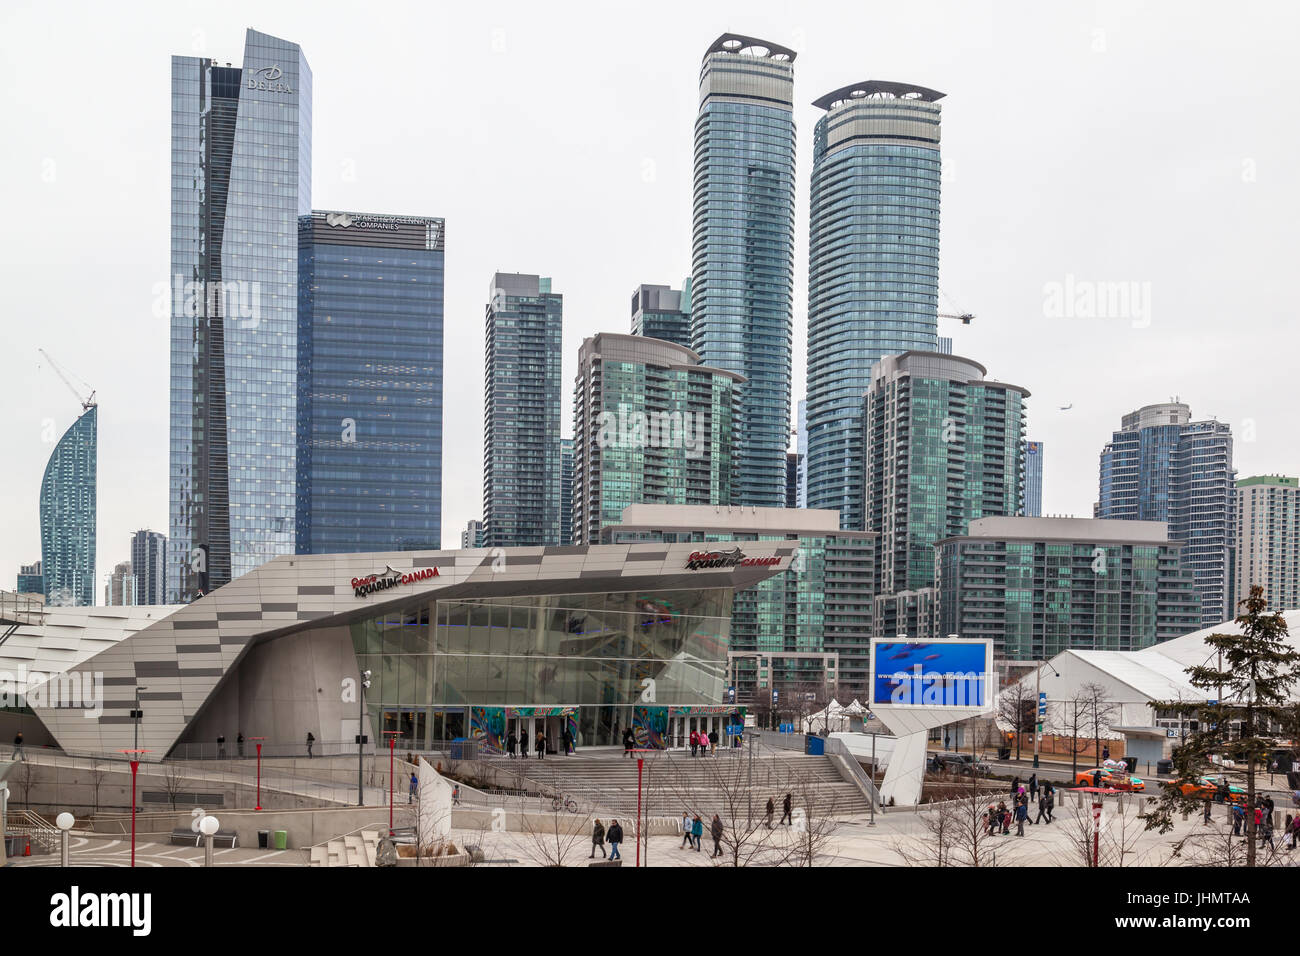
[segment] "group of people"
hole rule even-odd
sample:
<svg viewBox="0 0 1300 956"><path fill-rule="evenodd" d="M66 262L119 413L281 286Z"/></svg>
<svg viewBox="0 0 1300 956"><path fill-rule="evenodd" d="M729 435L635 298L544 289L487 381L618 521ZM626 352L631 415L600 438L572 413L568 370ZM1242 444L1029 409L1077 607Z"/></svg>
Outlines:
<svg viewBox="0 0 1300 956"><path fill-rule="evenodd" d="M1039 822L1052 823L1056 787L1049 781L1045 781L1040 785L1035 773L1028 781L1028 789L1021 785L1020 778L1016 776L1011 785L1010 808L1005 800L999 801L997 805L989 804L983 819L987 835L1009 835L1012 820L1017 824L1017 836L1023 836L1025 823L1032 825ZM1029 806L1032 801L1039 807L1035 820L1029 820Z"/></svg>
<svg viewBox="0 0 1300 956"><path fill-rule="evenodd" d="M1247 812L1253 813L1256 835L1260 842L1267 845L1270 849L1275 849L1273 820L1275 805L1271 796L1256 796L1253 810L1248 809L1244 801L1234 803L1232 809L1233 830L1232 835L1247 839ZM1283 830L1286 851L1294 849L1300 837L1300 815L1287 814ZM1210 801L1206 801L1205 822L1209 823L1210 809Z"/></svg>
<svg viewBox="0 0 1300 956"><path fill-rule="evenodd" d="M706 734L702 731L691 731L689 738L690 750L693 757L706 753L714 755L719 739L718 733L714 730Z"/></svg>
<svg viewBox="0 0 1300 956"><path fill-rule="evenodd" d="M683 835L683 839L678 848L694 848L697 852L701 852L701 844L704 831L704 825L701 817L697 814L693 816L687 811L683 811L681 823ZM715 813L710 825L710 834L713 840L714 848L711 858L723 855L721 843L724 832L724 826L719 815Z"/></svg>
<svg viewBox="0 0 1300 956"><path fill-rule="evenodd" d="M607 830L598 817L594 823L592 838L592 851L590 857L594 859L595 852L599 848L603 858L607 857L610 860L620 859L619 846L624 840L623 830L617 820L612 820ZM607 856L605 849L605 843L609 843L610 851Z"/></svg>
<svg viewBox="0 0 1300 956"><path fill-rule="evenodd" d="M527 734L521 733L517 735L512 729L506 737L506 752L509 758L516 758L516 749L520 758L527 758L529 747L529 739ZM576 753L576 749L572 733L566 728L561 735L561 741L564 755L570 755ZM538 731L534 743L534 750L538 759L543 759L548 746L546 736L543 731Z"/></svg>

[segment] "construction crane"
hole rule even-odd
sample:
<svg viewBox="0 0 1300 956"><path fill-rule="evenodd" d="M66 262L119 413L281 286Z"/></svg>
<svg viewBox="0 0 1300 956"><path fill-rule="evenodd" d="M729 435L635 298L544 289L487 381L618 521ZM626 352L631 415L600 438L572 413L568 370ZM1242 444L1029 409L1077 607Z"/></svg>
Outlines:
<svg viewBox="0 0 1300 956"><path fill-rule="evenodd" d="M973 313L937 313L937 318L958 319L965 325L969 325L975 317Z"/></svg>
<svg viewBox="0 0 1300 956"><path fill-rule="evenodd" d="M84 412L97 405L95 401L95 390L86 383L78 379L84 388L90 389L88 396L84 399L67 375L43 348L37 349L81 404Z"/></svg>

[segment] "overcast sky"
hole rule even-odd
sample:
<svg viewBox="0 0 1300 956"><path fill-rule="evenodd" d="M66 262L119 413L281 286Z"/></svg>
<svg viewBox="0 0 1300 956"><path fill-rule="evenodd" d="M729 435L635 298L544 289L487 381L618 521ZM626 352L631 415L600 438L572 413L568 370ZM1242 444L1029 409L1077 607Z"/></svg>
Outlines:
<svg viewBox="0 0 1300 956"><path fill-rule="evenodd" d="M1124 412L1177 395L1202 416L1233 424L1238 474L1300 473L1297 407L1297 110L1283 72L1293 73L1298 8L1249 3L762 2L305 4L247 3L74 4L6 2L0 15L0 180L4 185L2 255L0 586L11 588L18 565L39 559L38 490L52 444L81 410L75 398L39 358L38 346L99 392L99 588L137 527L168 531L168 316L157 296L169 277L169 56L183 53L239 63L247 26L300 43L314 73L312 206L447 218L443 545L456 548L464 522L481 514L483 305L494 270L548 274L565 299L565 434L579 343L595 331L627 331L629 295L639 282L677 284L689 272L692 146L700 56L720 32L739 32L794 47L798 160L794 401L805 381L807 189L815 97L861 79L903 80L943 91L942 308L976 313L973 326L946 323L957 351L986 365L992 377L1029 388L1029 437L1046 442L1044 512L1088 516L1097 491L1097 454ZM1088 315L1088 298L1100 283L1122 283L1134 293L1116 316Z"/></svg>

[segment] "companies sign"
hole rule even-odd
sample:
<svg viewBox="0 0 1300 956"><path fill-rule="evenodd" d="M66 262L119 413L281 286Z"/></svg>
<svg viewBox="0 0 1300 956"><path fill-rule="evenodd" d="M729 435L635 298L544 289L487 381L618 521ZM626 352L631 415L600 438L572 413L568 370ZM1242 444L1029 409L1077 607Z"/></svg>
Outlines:
<svg viewBox="0 0 1300 956"><path fill-rule="evenodd" d="M914 705L932 707L983 707L996 695L995 679L991 671L991 641L951 641L905 643L878 641L872 642L872 703L879 705Z"/></svg>
<svg viewBox="0 0 1300 956"><path fill-rule="evenodd" d="M387 567L384 572L361 577L353 577L350 583L354 590L356 598L360 598L376 592L440 576L437 567L421 569L408 572L401 572Z"/></svg>
<svg viewBox="0 0 1300 956"><path fill-rule="evenodd" d="M268 67L247 70L249 74L246 79L246 87L251 90L290 94L294 92L290 86L284 81L282 69L277 65Z"/></svg>
<svg viewBox="0 0 1300 956"><path fill-rule="evenodd" d="M707 568L726 568L758 566L773 566L779 564L781 556L749 557L737 546L731 550L695 551L691 553L685 565L685 569L692 570Z"/></svg>

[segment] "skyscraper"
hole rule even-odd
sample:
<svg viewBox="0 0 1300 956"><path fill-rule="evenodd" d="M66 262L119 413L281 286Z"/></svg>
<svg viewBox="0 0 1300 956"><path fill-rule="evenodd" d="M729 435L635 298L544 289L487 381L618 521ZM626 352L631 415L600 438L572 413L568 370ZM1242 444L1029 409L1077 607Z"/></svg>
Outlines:
<svg viewBox="0 0 1300 956"><path fill-rule="evenodd" d="M695 127L691 345L704 365L744 375L737 447L738 487L734 502L748 506L782 507L785 500L785 460L791 423L792 319L795 141L793 114L793 50L753 38L725 33L706 50L700 73L700 105Z"/></svg>
<svg viewBox="0 0 1300 956"><path fill-rule="evenodd" d="M16 583L16 594L36 594L45 595L41 562L38 561L31 565L20 565Z"/></svg>
<svg viewBox="0 0 1300 956"><path fill-rule="evenodd" d="M299 222L300 289L298 343L296 549L299 554L416 550L441 548L443 381L444 221L437 218L315 211Z"/></svg>
<svg viewBox="0 0 1300 956"><path fill-rule="evenodd" d="M691 278L685 277L681 291L664 286L643 284L633 293L632 302L631 329L632 334L668 341L685 347L691 347Z"/></svg>
<svg viewBox="0 0 1300 956"><path fill-rule="evenodd" d="M573 491L575 456L575 440L571 438L561 438L561 490L560 511L561 529L560 544L565 545L573 544Z"/></svg>
<svg viewBox="0 0 1300 956"><path fill-rule="evenodd" d="M808 507L838 510L844 529L862 529L866 520L863 511L864 445L859 434L862 395L871 387L871 367L884 356L910 351L938 351L937 324L940 199L940 99L944 94L911 84L868 81L828 93L813 104L827 112L815 124L810 213L807 379Z"/></svg>
<svg viewBox="0 0 1300 956"><path fill-rule="evenodd" d="M97 510L97 405L90 403L59 440L47 463L40 489L39 509L42 553L41 564L45 600L48 605L94 606L97 582L95 573Z"/></svg>
<svg viewBox="0 0 1300 956"><path fill-rule="evenodd" d="M1036 441L1027 441L1026 445L1025 468L1025 491L1023 515L1027 517L1039 517L1042 513L1042 499L1044 452L1044 443Z"/></svg>
<svg viewBox="0 0 1300 956"><path fill-rule="evenodd" d="M561 454L560 443L563 296L551 290L551 279L535 275L496 273L492 279L486 313L484 464L484 547L560 545Z"/></svg>
<svg viewBox="0 0 1300 956"><path fill-rule="evenodd" d="M864 507L869 531L877 532L880 551L876 565L878 612L872 616L878 636L894 636L898 622L890 618L890 610L903 606L889 596L935 586L935 543L941 539L966 533L970 521L987 516L1015 516L1021 509L1023 490L1022 457L1026 388L985 379L986 369L972 360L938 353L913 351L882 358L873 369L871 386L865 401L866 478Z"/></svg>
<svg viewBox="0 0 1300 956"><path fill-rule="evenodd" d="M166 574L167 536L148 530L138 530L131 538L131 564L135 580L135 603L142 605L158 605L167 603L166 594Z"/></svg>
<svg viewBox="0 0 1300 956"><path fill-rule="evenodd" d="M1147 406L1123 416L1120 428L1101 451L1099 470L1099 500L1094 510L1095 517L1168 522L1170 539L1185 542L1181 558L1193 572L1201 607L1201 627L1212 627L1234 616L1231 600L1236 533L1235 528L1236 499L1231 426L1215 421L1192 422L1189 406L1178 401Z"/></svg>
<svg viewBox="0 0 1300 956"><path fill-rule="evenodd" d="M574 427L573 544L599 543L603 527L621 522L625 507L636 504L729 505L735 492L734 424L743 378L735 373L703 366L694 352L680 345L640 336L603 333L586 339L580 350L574 394Z"/></svg>
<svg viewBox="0 0 1300 956"><path fill-rule="evenodd" d="M1255 476L1236 481L1236 536L1234 605L1248 597L1252 585L1261 585L1271 610L1300 608L1300 478L1280 476Z"/></svg>
<svg viewBox="0 0 1300 956"><path fill-rule="evenodd" d="M119 562L108 577L105 589L105 596L104 605L109 606L133 606L141 603L138 599L135 579L131 561Z"/></svg>
<svg viewBox="0 0 1300 956"><path fill-rule="evenodd" d="M312 76L299 45L249 29L241 66L223 66L211 58L172 57L171 388L169 601L186 602L246 572L275 555L294 552L297 375L298 217L310 213Z"/></svg>
<svg viewBox="0 0 1300 956"><path fill-rule="evenodd" d="M465 549L483 547L483 523L478 520L470 520L467 524L466 528L461 532L461 548Z"/></svg>
<svg viewBox="0 0 1300 956"><path fill-rule="evenodd" d="M807 399L801 399L797 404L797 432L796 443L798 458L798 481L796 507L803 508L808 507L807 501L808 483L808 447L807 424Z"/></svg>

